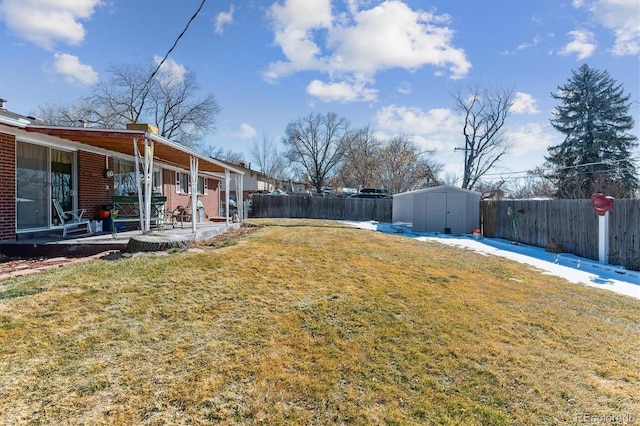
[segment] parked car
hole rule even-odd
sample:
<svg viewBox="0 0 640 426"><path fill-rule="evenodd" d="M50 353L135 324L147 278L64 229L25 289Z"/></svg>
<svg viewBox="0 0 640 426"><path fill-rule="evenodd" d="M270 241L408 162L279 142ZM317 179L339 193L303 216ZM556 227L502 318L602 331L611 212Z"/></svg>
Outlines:
<svg viewBox="0 0 640 426"><path fill-rule="evenodd" d="M385 189L375 188L363 188L359 193L351 195L350 197L355 198L390 198L389 192Z"/></svg>

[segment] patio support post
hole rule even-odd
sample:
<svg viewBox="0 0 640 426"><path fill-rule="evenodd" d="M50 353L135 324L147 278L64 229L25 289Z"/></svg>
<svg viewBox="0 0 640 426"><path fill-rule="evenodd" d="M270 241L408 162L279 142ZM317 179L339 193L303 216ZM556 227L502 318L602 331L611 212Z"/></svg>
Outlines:
<svg viewBox="0 0 640 426"><path fill-rule="evenodd" d="M145 137L145 153L143 165L144 165L143 175L144 183L144 220L145 224L144 233L150 232L151 226L150 227L151 213L151 201L153 189L153 164L154 142Z"/></svg>
<svg viewBox="0 0 640 426"><path fill-rule="evenodd" d="M140 152L138 145L139 139L135 138L133 141L134 145L134 153L136 158L135 165L138 193L138 199L140 222L140 229L143 234L150 232L150 216L151 206L152 184L153 158L154 145L152 141L145 137L143 145L144 149L144 157ZM142 171L139 169L142 165Z"/></svg>
<svg viewBox="0 0 640 426"><path fill-rule="evenodd" d="M194 156L190 156L190 167L191 189L191 213L192 232L196 233L196 222L199 217L199 213L197 209L198 193L198 158Z"/></svg>
<svg viewBox="0 0 640 426"><path fill-rule="evenodd" d="M243 183L243 179L244 175L236 175L236 179L238 183L239 191L238 189L237 194L240 194L238 198L238 211L239 223L243 222L244 216L244 204Z"/></svg>
<svg viewBox="0 0 640 426"><path fill-rule="evenodd" d="M229 217L229 211L230 193L229 195L230 187L230 173L229 169L225 169L225 211L226 225L229 225L230 222Z"/></svg>

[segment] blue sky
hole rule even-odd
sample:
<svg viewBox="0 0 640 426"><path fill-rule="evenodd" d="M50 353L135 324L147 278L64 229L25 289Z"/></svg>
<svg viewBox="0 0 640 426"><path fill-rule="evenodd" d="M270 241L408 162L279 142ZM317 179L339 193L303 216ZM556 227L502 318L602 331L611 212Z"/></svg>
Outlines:
<svg viewBox="0 0 640 426"><path fill-rule="evenodd" d="M382 135L408 134L422 148L436 151L435 159L446 164L446 172L460 173L464 157L453 148L462 146L460 118L456 115L452 94L476 85L509 88L517 94L505 134L514 145L510 153L493 172L506 177L542 164L548 146L560 143L562 138L548 123L556 103L549 95L568 80L583 63L607 72L631 94L636 137L640 135L640 3L636 0L538 0L534 1L318 0L240 1L208 0L164 66L194 71L203 91L213 93L223 110L217 117L217 132L207 136L205 143L247 155L254 141L267 135L279 142L288 123L311 112L335 112L349 120L354 128L368 125ZM139 63L163 57L199 6L202 0L0 0L0 97L7 100L7 109L30 116L43 103L69 103L91 92L93 85L108 77L109 64Z"/></svg>

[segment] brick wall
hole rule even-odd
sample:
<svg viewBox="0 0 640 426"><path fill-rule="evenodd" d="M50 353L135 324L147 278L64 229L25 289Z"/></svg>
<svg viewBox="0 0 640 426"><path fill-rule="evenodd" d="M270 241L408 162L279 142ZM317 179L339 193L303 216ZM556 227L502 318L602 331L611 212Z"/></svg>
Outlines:
<svg viewBox="0 0 640 426"><path fill-rule="evenodd" d="M220 181L215 179L208 179L208 188L206 196L201 196L198 198L202 201L205 210L205 214L209 217L218 217L220 208L219 199L219 187Z"/></svg>
<svg viewBox="0 0 640 426"><path fill-rule="evenodd" d="M108 205L112 203L113 189L113 177L109 178L105 178L103 174L105 166L105 155L83 151L77 151L77 157L78 179L78 208L82 208L86 209L84 217L91 219L97 218L98 210L104 205Z"/></svg>
<svg viewBox="0 0 640 426"><path fill-rule="evenodd" d="M165 209L170 212L179 206L188 207L190 202L190 194L176 193L176 171L164 169L163 172L163 193L167 198ZM207 217L217 217L219 214L219 194L220 188L219 181L215 179L208 179L208 186L207 195L198 197L202 203Z"/></svg>
<svg viewBox="0 0 640 426"><path fill-rule="evenodd" d="M15 210L16 203L15 196L15 179L16 175L15 168L15 161L16 139L14 135L0 133L0 151L3 155L0 158L0 181L4 183L0 187L0 240L16 240L15 223L16 223Z"/></svg>

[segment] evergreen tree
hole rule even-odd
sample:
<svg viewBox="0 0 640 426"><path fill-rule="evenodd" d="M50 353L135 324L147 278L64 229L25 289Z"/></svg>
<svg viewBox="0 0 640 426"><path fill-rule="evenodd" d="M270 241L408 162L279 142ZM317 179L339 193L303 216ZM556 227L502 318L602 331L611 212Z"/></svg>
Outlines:
<svg viewBox="0 0 640 426"><path fill-rule="evenodd" d="M550 176L556 187L556 198L590 198L591 194L599 192L619 198L631 198L640 186L635 165L630 152L638 145L637 137L628 133L634 126L633 117L629 114L630 96L623 93L623 87L610 78L608 72L595 70L584 64L574 74L566 85L558 87L557 93L552 93L552 97L562 103L554 111L551 125L565 136L563 143L548 148L547 162L554 170Z"/></svg>

